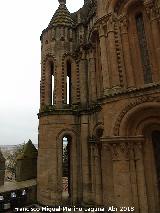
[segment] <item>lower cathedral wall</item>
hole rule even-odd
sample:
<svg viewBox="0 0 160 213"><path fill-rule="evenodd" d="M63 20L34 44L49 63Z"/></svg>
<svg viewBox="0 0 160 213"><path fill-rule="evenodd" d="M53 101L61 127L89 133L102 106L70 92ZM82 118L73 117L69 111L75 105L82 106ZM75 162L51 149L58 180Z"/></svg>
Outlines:
<svg viewBox="0 0 160 213"><path fill-rule="evenodd" d="M159 103L159 98L155 95L151 96L123 99L118 101L114 101L103 105L101 110L90 114L77 115L51 115L40 118L40 126L38 162L38 178L37 182L38 190L38 201L43 204L50 205L59 205L63 203L62 194L62 138L69 135L72 139L71 142L72 146L70 155L71 159L70 177L72 182L71 192L71 203L83 205L105 205L109 206L113 205L119 207L123 206L134 207L136 212L146 213L155 212L159 209L157 195L157 191L155 188L156 181L151 180L157 178L154 176L152 177L147 171L153 169L155 175L155 163L152 151L153 147L147 148L147 139L152 143L152 140L147 136L145 132L157 129L159 125L158 121L160 116ZM147 159L152 159L153 164L149 164ZM150 197L154 194L154 199Z"/></svg>

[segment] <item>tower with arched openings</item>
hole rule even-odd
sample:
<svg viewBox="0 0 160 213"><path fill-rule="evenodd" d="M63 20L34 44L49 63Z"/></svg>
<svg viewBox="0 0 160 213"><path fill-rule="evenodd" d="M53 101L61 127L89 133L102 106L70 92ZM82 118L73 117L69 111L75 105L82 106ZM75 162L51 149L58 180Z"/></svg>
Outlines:
<svg viewBox="0 0 160 213"><path fill-rule="evenodd" d="M134 207L136 213L154 213L160 211L160 165L159 161L160 157L160 2L156 0L86 0L83 7L75 13L70 13L67 8L65 0L59 0L59 5L48 26L42 33L41 37L42 51L42 68L41 72L39 126L38 180L38 202L47 205L74 204L85 205L112 205L117 207L126 206L130 208Z"/></svg>

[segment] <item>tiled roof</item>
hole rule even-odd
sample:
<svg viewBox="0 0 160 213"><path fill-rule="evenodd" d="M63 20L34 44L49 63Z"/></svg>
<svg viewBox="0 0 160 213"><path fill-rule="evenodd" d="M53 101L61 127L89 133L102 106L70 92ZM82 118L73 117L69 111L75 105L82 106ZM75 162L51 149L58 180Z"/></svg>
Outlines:
<svg viewBox="0 0 160 213"><path fill-rule="evenodd" d="M64 3L60 3L59 7L58 8L52 18L49 24L49 27L61 25L70 26L70 27L74 25L74 22L69 11L68 10L65 4Z"/></svg>

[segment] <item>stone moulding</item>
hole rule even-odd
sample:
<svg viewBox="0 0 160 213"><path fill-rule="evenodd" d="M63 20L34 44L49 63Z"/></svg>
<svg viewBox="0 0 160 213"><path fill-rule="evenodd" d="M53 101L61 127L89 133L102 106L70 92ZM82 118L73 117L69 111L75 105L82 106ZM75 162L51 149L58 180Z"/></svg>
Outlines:
<svg viewBox="0 0 160 213"><path fill-rule="evenodd" d="M153 84L149 84L139 88L135 88L121 89L117 91L115 90L110 90L108 94L107 94L102 98L99 99L99 103L100 102L106 103L105 101L107 100L108 103L109 100L110 102L112 98L125 98L126 95L127 99L129 97L134 97L138 96L137 97L143 94L144 96L144 92L146 96L147 92L159 92L160 90L159 91L160 87L160 84L158 83L151 83Z"/></svg>
<svg viewBox="0 0 160 213"><path fill-rule="evenodd" d="M137 151L137 148L141 149L142 145L142 144L144 141L144 137L140 135L139 136L131 137L120 137L118 136L106 138L101 138L102 145L105 150L111 151L112 156L112 160L115 161L127 160L136 159L136 158L139 159L139 156L138 158L133 154L136 149Z"/></svg>
<svg viewBox="0 0 160 213"><path fill-rule="evenodd" d="M43 109L43 111L40 111L38 114L38 118L45 116L52 115L58 115L56 114L60 115L63 114L61 115L67 114L65 115L69 114L76 115L78 116L82 114L91 114L95 112L98 112L102 110L102 108L100 104L96 104L91 106L90 106L87 108L82 108L82 107L78 105L74 105L69 107L69 106L64 109L65 108L61 109L57 109L53 106L45 106Z"/></svg>
<svg viewBox="0 0 160 213"><path fill-rule="evenodd" d="M160 102L160 96L154 97L149 96L145 97L142 97L135 100L126 106L124 108L119 115L115 123L113 131L113 135L115 136L119 136L120 126L123 119L126 114L133 108L138 105L143 104L141 103L154 102Z"/></svg>

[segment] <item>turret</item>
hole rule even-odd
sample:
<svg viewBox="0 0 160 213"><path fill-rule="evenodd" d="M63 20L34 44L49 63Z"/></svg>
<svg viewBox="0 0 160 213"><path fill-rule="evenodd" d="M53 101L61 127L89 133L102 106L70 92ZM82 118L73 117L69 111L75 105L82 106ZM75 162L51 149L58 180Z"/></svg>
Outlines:
<svg viewBox="0 0 160 213"><path fill-rule="evenodd" d="M74 37L75 39L74 31L75 23L71 15L66 6L66 0L59 0L59 6L52 18L47 28L43 31L41 36L42 48L42 68L41 91L41 108L48 106L53 106L57 108L63 108L63 105L71 103L71 98L73 103L74 96L71 87L71 83L72 79L71 74L71 70L73 70L73 62L71 58L70 59L65 57L67 54L70 55L72 54L74 47Z"/></svg>

